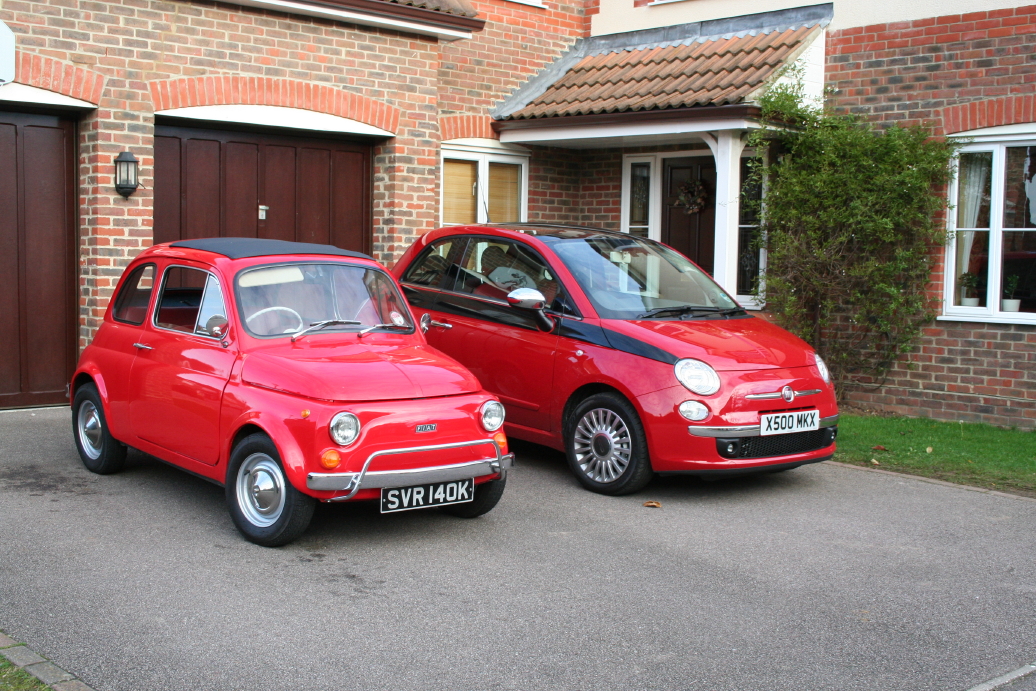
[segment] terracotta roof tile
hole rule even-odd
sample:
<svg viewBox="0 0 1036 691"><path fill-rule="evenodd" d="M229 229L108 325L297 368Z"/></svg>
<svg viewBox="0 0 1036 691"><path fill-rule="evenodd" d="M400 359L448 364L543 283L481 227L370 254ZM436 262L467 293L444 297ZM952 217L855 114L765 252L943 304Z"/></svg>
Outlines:
<svg viewBox="0 0 1036 691"><path fill-rule="evenodd" d="M466 0L379 0L391 4L405 5L465 17L473 17L477 16L477 12L473 6Z"/></svg>
<svg viewBox="0 0 1036 691"><path fill-rule="evenodd" d="M805 46L819 29L816 25L800 28L699 41L684 44L615 51L584 57L561 76L539 96L506 118L517 119L712 105L736 104L764 84L797 51Z"/></svg>

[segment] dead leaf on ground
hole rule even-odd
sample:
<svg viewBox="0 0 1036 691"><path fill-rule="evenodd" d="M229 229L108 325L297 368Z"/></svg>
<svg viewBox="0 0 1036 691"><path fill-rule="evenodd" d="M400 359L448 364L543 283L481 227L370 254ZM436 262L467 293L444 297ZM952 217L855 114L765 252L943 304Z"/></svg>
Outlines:
<svg viewBox="0 0 1036 691"><path fill-rule="evenodd" d="M880 462L875 459L872 458L871 461L872 464L876 465L880 465Z"/></svg>
<svg viewBox="0 0 1036 691"><path fill-rule="evenodd" d="M884 446L882 445L877 445L872 447L872 450L879 451L885 451L889 450Z"/></svg>
<svg viewBox="0 0 1036 691"><path fill-rule="evenodd" d="M928 453L932 453L933 451L933 447L930 446L926 448L926 452Z"/></svg>
<svg viewBox="0 0 1036 691"><path fill-rule="evenodd" d="M644 507L657 508L662 508L662 504L657 501L646 501L643 505Z"/></svg>

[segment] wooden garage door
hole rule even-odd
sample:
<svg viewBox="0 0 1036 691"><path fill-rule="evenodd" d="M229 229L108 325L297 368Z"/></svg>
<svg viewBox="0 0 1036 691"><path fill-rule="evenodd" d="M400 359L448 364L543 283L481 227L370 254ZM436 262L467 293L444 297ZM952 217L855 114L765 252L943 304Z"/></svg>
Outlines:
<svg viewBox="0 0 1036 691"><path fill-rule="evenodd" d="M268 238L335 245L345 249L369 252L371 243L371 170L369 145L328 139L311 139L254 133L157 126L155 141L155 244L183 239L224 236Z"/></svg>
<svg viewBox="0 0 1036 691"><path fill-rule="evenodd" d="M75 123L55 116L0 112L0 335L0 408L67 403L65 390L74 368L77 325L76 302L77 269L75 259Z"/></svg>

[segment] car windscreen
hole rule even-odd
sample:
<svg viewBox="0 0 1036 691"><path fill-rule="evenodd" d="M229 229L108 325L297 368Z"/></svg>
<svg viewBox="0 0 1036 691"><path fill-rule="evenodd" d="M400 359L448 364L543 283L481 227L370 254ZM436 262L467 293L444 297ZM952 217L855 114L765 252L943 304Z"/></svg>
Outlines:
<svg viewBox="0 0 1036 691"><path fill-rule="evenodd" d="M244 270L237 274L235 285L239 314L248 333L258 337L290 336L320 323L329 321L354 323L325 325L319 332L338 330L357 331L375 327L400 333L414 331L408 310L392 279L383 271L363 266L329 262L314 263L286 263L265 265Z"/></svg>
<svg viewBox="0 0 1036 691"><path fill-rule="evenodd" d="M600 235L574 239L559 239L550 243L551 248L571 272L601 317L613 319L675 319L700 318L718 314L740 312L740 306L704 272L682 255L660 244L635 237Z"/></svg>

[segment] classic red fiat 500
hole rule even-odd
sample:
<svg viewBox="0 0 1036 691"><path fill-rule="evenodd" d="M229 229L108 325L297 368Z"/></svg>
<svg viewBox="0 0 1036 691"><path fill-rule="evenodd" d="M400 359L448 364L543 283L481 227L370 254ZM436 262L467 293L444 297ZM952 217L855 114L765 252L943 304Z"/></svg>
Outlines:
<svg viewBox="0 0 1036 691"><path fill-rule="evenodd" d="M452 226L423 235L392 269L433 344L465 365L506 405L508 435L566 451L571 469L584 487L606 494L624 494L643 488L654 472L717 475L783 470L832 457L839 413L826 365L805 342L765 320L751 316L690 260L662 244L626 234L587 228L534 225Z"/></svg>
<svg viewBox="0 0 1036 691"><path fill-rule="evenodd" d="M492 509L500 499L513 458L502 430L504 408L467 370L426 343L392 277L370 257L328 246L257 239L219 238L176 242L147 249L127 267L92 344L84 350L71 385L74 437L83 462L93 472L105 474L121 469L128 445L225 486L230 515L245 538L266 546L284 545L299 536L311 521L315 502L380 499L382 513L439 506L456 516L475 517Z"/></svg>

